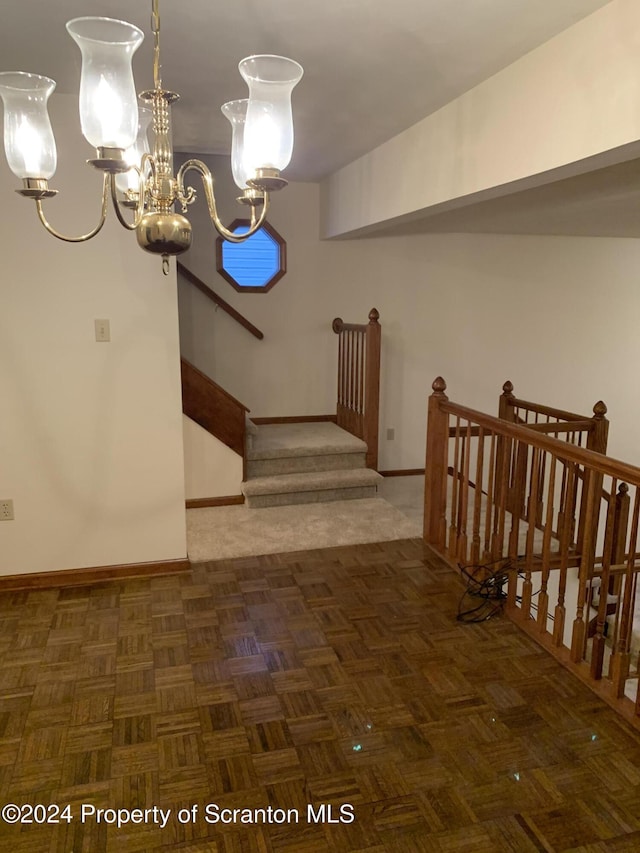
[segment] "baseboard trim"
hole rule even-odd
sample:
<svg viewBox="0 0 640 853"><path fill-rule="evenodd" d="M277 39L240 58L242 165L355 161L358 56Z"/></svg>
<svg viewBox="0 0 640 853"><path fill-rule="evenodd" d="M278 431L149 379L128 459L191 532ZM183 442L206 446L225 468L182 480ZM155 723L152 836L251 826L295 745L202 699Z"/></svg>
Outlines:
<svg viewBox="0 0 640 853"><path fill-rule="evenodd" d="M420 468L418 469L410 469L384 470L380 470L379 473L384 477L410 476L421 475L425 474L425 468Z"/></svg>
<svg viewBox="0 0 640 853"><path fill-rule="evenodd" d="M233 495L231 496L226 496L206 498L196 499L187 499L185 503L187 509L227 506L244 504L245 500L244 495Z"/></svg>
<svg viewBox="0 0 640 853"><path fill-rule="evenodd" d="M307 423L330 422L336 423L337 419L337 415L328 414L330 415L317 415L297 416L256 418L252 417L251 420L255 425L276 424L299 423Z"/></svg>
<svg viewBox="0 0 640 853"><path fill-rule="evenodd" d="M52 587L62 587L90 585L125 578L134 578L182 573L190 570L191 565L188 559L155 562L126 564L98 567L54 571L29 574L0 576L0 592L29 589L40 589Z"/></svg>

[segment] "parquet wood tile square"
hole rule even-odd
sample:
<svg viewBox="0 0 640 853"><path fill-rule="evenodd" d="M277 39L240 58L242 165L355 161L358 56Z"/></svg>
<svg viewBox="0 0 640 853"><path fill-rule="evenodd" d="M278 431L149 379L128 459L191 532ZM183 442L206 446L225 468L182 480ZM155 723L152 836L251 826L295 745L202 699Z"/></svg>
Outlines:
<svg viewBox="0 0 640 853"><path fill-rule="evenodd" d="M304 779L305 775L301 764L301 760L298 750L292 747L254 755L252 761L257 774L258 780L261 785L272 785L276 783Z"/></svg>
<svg viewBox="0 0 640 853"><path fill-rule="evenodd" d="M0 825L0 852L65 853L70 851L272 853L418 851L484 853L639 851L640 847L640 736L507 620L466 626L454 621L460 592L459 579L418 540L247 558L198 565L185 575L124 580L83 587L0 594L0 793L4 802L69 804L77 815L85 803L101 809L166 809L166 826L152 820L118 826L96 819L48 825ZM297 815L295 820L242 822L239 812L268 809ZM204 820L210 805L240 811L227 823ZM343 803L352 805L355 821L347 823L336 818ZM308 805L333 809L316 822L307 813ZM178 821L178 810L199 809L197 820Z"/></svg>

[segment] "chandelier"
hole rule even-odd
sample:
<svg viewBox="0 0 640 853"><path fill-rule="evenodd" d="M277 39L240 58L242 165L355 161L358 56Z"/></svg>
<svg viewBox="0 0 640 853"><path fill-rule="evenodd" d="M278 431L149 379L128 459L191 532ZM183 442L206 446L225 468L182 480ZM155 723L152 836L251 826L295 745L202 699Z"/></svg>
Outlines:
<svg viewBox="0 0 640 853"><path fill-rule="evenodd" d="M90 232L69 238L52 228L43 211L43 201L57 194L48 184L56 169L56 147L46 104L56 85L50 78L24 72L0 72L0 95L4 104L4 142L8 165L24 186L16 192L35 201L38 217L49 234L68 242L84 242L95 236L104 225L110 195L117 218L126 229L135 231L139 247L162 256L164 274L169 273L169 257L186 251L191 244L192 228L184 214L197 197L194 188L185 184L187 174L194 171L200 176L211 222L220 235L232 242L241 242L257 231L266 219L271 192L282 189L288 183L280 174L290 161L293 147L291 93L304 71L295 60L273 55L250 56L239 63L239 71L249 87L249 98L224 103L222 112L232 125L231 163L234 180L242 192L237 201L250 207L250 229L239 235L225 228L217 212L213 175L200 159L187 159L174 177L170 107L180 96L163 88L161 77L159 0L152 0L153 64L154 88L138 95L143 104L139 107L130 63L145 34L131 23L103 17L80 17L66 23L67 30L82 52L82 65L79 104L82 134L96 149L96 158L86 161L103 173L102 205L99 222ZM153 126L153 146L148 145L147 130Z"/></svg>

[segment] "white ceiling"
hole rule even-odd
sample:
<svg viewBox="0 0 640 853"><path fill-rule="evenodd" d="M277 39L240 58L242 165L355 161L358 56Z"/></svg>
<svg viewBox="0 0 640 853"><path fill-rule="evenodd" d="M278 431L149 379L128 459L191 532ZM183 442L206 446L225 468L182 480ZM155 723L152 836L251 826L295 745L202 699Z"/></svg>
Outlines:
<svg viewBox="0 0 640 853"><path fill-rule="evenodd" d="M300 0L185 0L161 1L163 85L180 93L183 99L174 108L174 144L177 150L201 153L223 153L230 149L230 128L218 109L224 101L245 96L246 87L236 71L239 59L254 53L279 53L295 58L305 67L305 76L294 92L296 148L287 176L294 180L316 181L385 141L608 2L604 0L397 0L391 3L378 0L323 0L317 4ZM59 92L77 92L81 55L63 28L66 21L79 15L102 15L125 19L140 26L147 36L134 65L138 89L151 87L151 38L149 22L152 0L13 0L4 10L0 44L0 70L24 70L56 78Z"/></svg>

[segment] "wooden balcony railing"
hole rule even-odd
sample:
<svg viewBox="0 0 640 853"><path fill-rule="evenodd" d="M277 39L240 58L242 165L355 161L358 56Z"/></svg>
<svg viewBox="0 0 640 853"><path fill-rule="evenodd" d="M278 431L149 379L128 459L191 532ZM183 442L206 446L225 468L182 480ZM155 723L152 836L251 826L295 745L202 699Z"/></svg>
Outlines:
<svg viewBox="0 0 640 853"><path fill-rule="evenodd" d="M593 416L589 417L544 405L516 398L513 392L513 384L508 380L503 386L503 391L499 400L499 417L514 423L527 426L540 432L558 438L562 436L565 440L580 447L584 447L602 453L606 453L608 436L609 423L606 418L607 408L603 401L597 401L593 407Z"/></svg>
<svg viewBox="0 0 640 853"><path fill-rule="evenodd" d="M378 466L379 401L381 334L378 311L373 307L369 313L369 324L344 323L340 317L333 320L332 327L338 338L337 425L365 441L367 445L367 466L375 470Z"/></svg>
<svg viewBox="0 0 640 853"><path fill-rule="evenodd" d="M503 386L503 391L499 400L499 417L510 422L515 423L536 431L562 440L578 447L583 447L601 453L606 454L609 424L606 418L607 408L603 401L597 401L593 407L593 415L589 417L538 403L517 399L513 393L513 384L508 380ZM586 521L584 510L579 520L580 530L577 538L582 539ZM515 465L521 468L526 465L526 458L521 451L520 457L515 461ZM510 510L514 512L517 508L514 504L518 499L512 489ZM520 506L519 509L521 516L525 506ZM536 524L542 523L539 516ZM515 476L513 481L518 481L519 477Z"/></svg>
<svg viewBox="0 0 640 853"><path fill-rule="evenodd" d="M636 725L640 726L640 701L636 671L632 671L631 649L640 647L640 619L634 627L637 575L640 564L638 541L640 513L640 469L513 421L494 417L449 401L445 383L440 377L434 381L429 406L426 461L424 539L450 561L475 577L491 575L505 584L505 608L508 615Z"/></svg>

